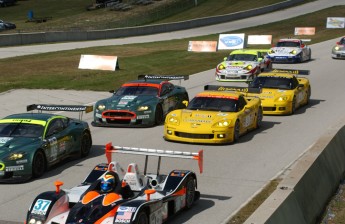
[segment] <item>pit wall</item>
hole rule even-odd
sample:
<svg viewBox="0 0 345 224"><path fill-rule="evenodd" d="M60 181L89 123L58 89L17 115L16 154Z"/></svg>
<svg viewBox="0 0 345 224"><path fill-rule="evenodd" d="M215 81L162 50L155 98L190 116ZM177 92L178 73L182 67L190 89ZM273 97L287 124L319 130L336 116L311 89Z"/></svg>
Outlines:
<svg viewBox="0 0 345 224"><path fill-rule="evenodd" d="M133 27L102 30L78 31L66 31L46 32L26 33L6 34L0 35L0 46L13 46L33 44L44 43L63 42L96 40L145 35L175 31L222 23L251 17L287 8L303 2L303 0L288 0L276 4L245 11L218 16L208 17L173 23L169 23L153 25Z"/></svg>
<svg viewBox="0 0 345 224"><path fill-rule="evenodd" d="M323 214L325 207L338 188L341 181L344 177L345 169L345 120L334 127L327 130L326 134L319 138L317 142L289 168L291 171L286 175L277 188L255 212L243 224L313 224L320 220L320 215Z"/></svg>

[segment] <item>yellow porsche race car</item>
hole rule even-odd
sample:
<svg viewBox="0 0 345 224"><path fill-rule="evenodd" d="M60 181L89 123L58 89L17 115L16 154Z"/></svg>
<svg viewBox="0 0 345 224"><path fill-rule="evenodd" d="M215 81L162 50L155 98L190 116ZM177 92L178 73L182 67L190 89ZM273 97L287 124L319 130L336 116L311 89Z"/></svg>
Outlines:
<svg viewBox="0 0 345 224"><path fill-rule="evenodd" d="M196 95L188 105L186 109L175 110L171 112L166 116L164 128L164 139L170 141L189 142L187 143L223 144L235 142L242 135L253 129L260 127L262 120L262 116L261 100L257 97L245 97L243 93L232 91L228 91L226 87L206 85L204 91Z"/></svg>
<svg viewBox="0 0 345 224"><path fill-rule="evenodd" d="M260 97L264 115L283 115L294 114L295 110L300 107L308 104L310 99L311 93L311 88L310 84L309 79L302 77L297 77L297 75L308 75L310 71L306 70L275 69L274 70L267 72L262 73L255 78L253 82L249 83L249 88L238 88L237 90L241 92L247 92L246 95L249 96L256 96ZM253 88L255 91L253 94ZM233 87L234 89L237 87Z"/></svg>

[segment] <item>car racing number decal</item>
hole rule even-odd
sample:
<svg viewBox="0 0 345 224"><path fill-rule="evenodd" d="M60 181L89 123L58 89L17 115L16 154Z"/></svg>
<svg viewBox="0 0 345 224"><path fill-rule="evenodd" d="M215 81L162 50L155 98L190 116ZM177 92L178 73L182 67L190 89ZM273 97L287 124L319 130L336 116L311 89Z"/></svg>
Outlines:
<svg viewBox="0 0 345 224"><path fill-rule="evenodd" d="M51 201L50 200L38 199L33 207L33 208L31 212L33 214L42 215L46 215L47 209L48 211L49 206L51 203Z"/></svg>

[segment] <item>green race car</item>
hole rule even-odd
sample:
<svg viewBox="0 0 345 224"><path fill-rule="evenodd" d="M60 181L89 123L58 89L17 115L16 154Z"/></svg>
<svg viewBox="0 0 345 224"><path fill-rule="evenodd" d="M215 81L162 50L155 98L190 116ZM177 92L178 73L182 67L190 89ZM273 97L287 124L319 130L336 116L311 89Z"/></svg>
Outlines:
<svg viewBox="0 0 345 224"><path fill-rule="evenodd" d="M92 111L92 107L85 106L29 105L28 110L36 109L42 111L40 113L23 113L10 115L0 120L0 182L20 182L25 181L33 177L40 177L48 169L53 165L66 158L74 156L84 157L89 154L92 144L92 139L88 123L77 119L70 118L65 116L47 113L43 113L42 110L53 111L73 111L78 112L87 111Z"/></svg>
<svg viewBox="0 0 345 224"><path fill-rule="evenodd" d="M110 91L114 94L108 98L100 100L95 104L94 111L94 120L91 124L94 126L123 127L154 126L163 123L166 114L173 110L185 108L189 99L188 94L185 88L167 81L170 80L175 80L188 79L188 76L170 76L148 75L143 75L138 77L138 80L128 82L124 84L116 91Z"/></svg>

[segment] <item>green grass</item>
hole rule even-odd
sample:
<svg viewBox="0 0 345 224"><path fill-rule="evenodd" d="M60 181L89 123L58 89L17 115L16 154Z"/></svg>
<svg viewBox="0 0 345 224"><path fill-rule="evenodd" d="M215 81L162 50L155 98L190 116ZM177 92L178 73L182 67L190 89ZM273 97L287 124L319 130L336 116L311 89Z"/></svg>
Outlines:
<svg viewBox="0 0 345 224"><path fill-rule="evenodd" d="M0 92L18 88L34 88L63 89L90 90L103 91L117 88L125 81L136 79L138 74L179 74L188 75L214 68L229 51L223 51L203 53L187 52L188 41L193 40L218 40L219 34L210 35L192 38L151 43L98 47L58 52L4 59L0 60L1 73L0 74ZM272 34L274 43L280 38L293 36L294 27L301 26L309 26L316 27L316 35L312 36L299 36L302 38L311 38L311 44L342 36L343 34L343 29L325 29L326 18L330 15L341 17L345 17L345 6L338 6L284 21L233 31L233 33L239 33L254 34L258 35L263 34ZM81 54L108 55L117 55L119 61L120 69L114 72L90 70L82 70L78 69L79 62ZM261 48L268 48L271 46L259 46ZM254 48L258 46L251 46Z"/></svg>

